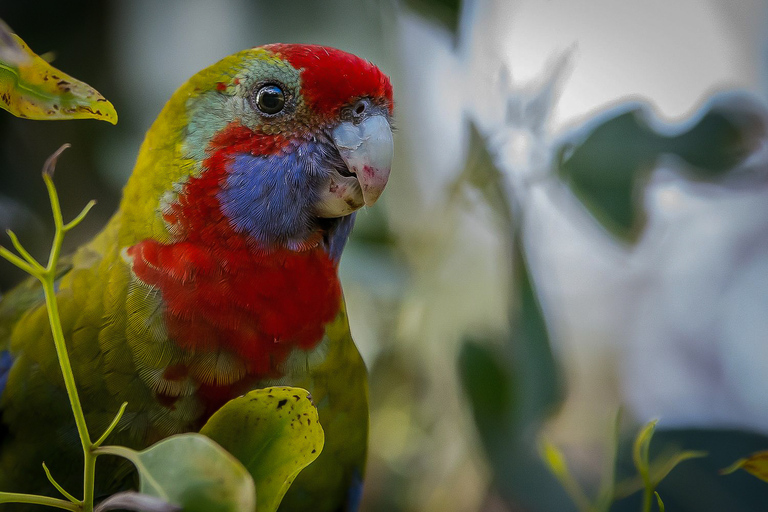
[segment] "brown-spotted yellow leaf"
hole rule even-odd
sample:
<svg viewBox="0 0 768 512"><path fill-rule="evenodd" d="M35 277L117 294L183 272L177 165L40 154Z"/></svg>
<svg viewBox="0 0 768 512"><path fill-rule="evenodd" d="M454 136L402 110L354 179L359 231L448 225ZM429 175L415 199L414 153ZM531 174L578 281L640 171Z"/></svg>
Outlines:
<svg viewBox="0 0 768 512"><path fill-rule="evenodd" d="M18 117L39 120L94 119L107 121L113 124L117 123L117 114L112 104L93 88L55 68L35 53L4 23L0 20L0 107Z"/></svg>
<svg viewBox="0 0 768 512"><path fill-rule="evenodd" d="M258 512L272 512L276 510L288 489L299 472L317 458L324 445L324 432L318 420L318 413L308 392L302 388L282 387L273 387L251 391L244 396L233 399L212 415L200 432L211 438L240 460L250 473L256 485Z"/></svg>
<svg viewBox="0 0 768 512"><path fill-rule="evenodd" d="M746 458L738 460L732 465L724 469L719 473L726 475L732 473L739 469L743 469L761 480L768 482L768 451L761 451L753 454Z"/></svg>

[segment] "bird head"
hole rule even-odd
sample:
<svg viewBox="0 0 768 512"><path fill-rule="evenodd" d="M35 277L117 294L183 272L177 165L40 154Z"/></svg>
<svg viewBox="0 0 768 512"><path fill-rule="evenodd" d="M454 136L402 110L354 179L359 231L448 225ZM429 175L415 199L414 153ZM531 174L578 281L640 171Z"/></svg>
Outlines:
<svg viewBox="0 0 768 512"><path fill-rule="evenodd" d="M375 204L387 183L393 156L391 118L394 110L390 80L373 64L343 51L315 45L273 44L239 52L194 75L173 95L146 136L132 179L125 190L124 207L149 210L136 215L154 219L151 226L135 230L140 238L151 236L160 239L241 237L262 248L274 246L298 250L316 245L330 229L348 233L354 211Z"/></svg>

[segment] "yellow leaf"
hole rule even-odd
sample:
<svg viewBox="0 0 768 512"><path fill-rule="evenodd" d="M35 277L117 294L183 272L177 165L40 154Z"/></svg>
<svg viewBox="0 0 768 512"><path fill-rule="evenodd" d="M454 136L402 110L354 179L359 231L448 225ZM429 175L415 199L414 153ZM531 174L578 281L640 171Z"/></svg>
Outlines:
<svg viewBox="0 0 768 512"><path fill-rule="evenodd" d="M567 465L563 456L559 449L549 440L541 438L540 449L543 459L553 474L560 477L568 473Z"/></svg>
<svg viewBox="0 0 768 512"><path fill-rule="evenodd" d="M723 475L732 473L739 469L743 469L761 480L768 482L768 451L760 451L762 452L757 452L746 458L738 460L732 465L720 471Z"/></svg>
<svg viewBox="0 0 768 512"><path fill-rule="evenodd" d="M18 117L39 120L96 119L116 124L117 114L112 104L93 88L57 69L29 49L25 42L19 37L4 23L0 20L0 107Z"/></svg>

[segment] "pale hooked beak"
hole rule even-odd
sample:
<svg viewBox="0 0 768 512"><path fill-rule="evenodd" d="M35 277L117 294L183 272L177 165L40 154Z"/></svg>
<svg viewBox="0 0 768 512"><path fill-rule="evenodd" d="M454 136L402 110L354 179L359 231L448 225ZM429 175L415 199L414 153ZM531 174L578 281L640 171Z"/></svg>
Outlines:
<svg viewBox="0 0 768 512"><path fill-rule="evenodd" d="M348 170L351 175L343 175L335 171L331 173L325 187L323 188L318 206L318 215L322 217L337 217L349 214L365 205L370 206L376 202L386 185L390 173L394 150L392 131L389 121L382 115L373 115L356 124L351 121L343 121L332 132L332 138Z"/></svg>

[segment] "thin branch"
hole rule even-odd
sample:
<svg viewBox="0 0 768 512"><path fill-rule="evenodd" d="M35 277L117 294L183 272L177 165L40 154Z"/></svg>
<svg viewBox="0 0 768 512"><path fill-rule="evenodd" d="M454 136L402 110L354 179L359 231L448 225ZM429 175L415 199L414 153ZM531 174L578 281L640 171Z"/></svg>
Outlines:
<svg viewBox="0 0 768 512"><path fill-rule="evenodd" d="M69 231L78 225L85 217L91 209L95 206L96 202L95 200L91 200L76 217L62 228L65 233Z"/></svg>
<svg viewBox="0 0 768 512"><path fill-rule="evenodd" d="M0 246L0 256L19 268L24 271L34 276L39 278L40 273L30 265L27 262L4 247Z"/></svg>
<svg viewBox="0 0 768 512"><path fill-rule="evenodd" d="M92 444L92 448L98 448L107 438L111 434L118 424L124 413L129 402L124 402L115 417L100 438Z"/></svg>
<svg viewBox="0 0 768 512"><path fill-rule="evenodd" d="M22 245L19 240L15 233L9 228L6 232L10 239L14 247L23 258L33 267L41 271L45 268L29 253L26 250Z"/></svg>
<svg viewBox="0 0 768 512"><path fill-rule="evenodd" d="M46 475L48 479L55 488L66 498L71 502L79 505L83 504L79 500L75 498L69 493L55 480L44 462L43 462L42 466Z"/></svg>
<svg viewBox="0 0 768 512"><path fill-rule="evenodd" d="M74 503L56 498L26 494L4 492L0 492L0 504L5 503L22 503L42 505L76 512L80 511L80 506Z"/></svg>

